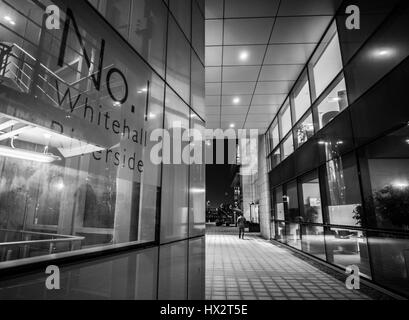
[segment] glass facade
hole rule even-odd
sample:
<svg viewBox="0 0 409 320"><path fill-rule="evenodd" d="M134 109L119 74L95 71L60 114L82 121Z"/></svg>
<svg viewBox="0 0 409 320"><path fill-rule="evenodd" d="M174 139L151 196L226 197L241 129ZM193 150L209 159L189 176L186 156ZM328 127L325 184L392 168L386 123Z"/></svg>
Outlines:
<svg viewBox="0 0 409 320"><path fill-rule="evenodd" d="M62 271L71 290L54 297L65 299L72 297L142 299L203 299L205 204L204 164L183 164L172 158L172 164L157 164L150 153L159 144L164 149L164 141L151 141L150 136L154 130L167 130L172 137L194 129L204 130L204 15L201 1L122 0L118 1L97 0L91 1L10 1L0 2L0 11L10 19L0 22L0 236L0 269L7 270L41 261L45 263L63 258L86 259L90 253L102 256L87 267L77 263ZM21 292L32 280L31 291L43 296L44 285L33 277L22 276L10 282L0 280L0 296L26 298ZM61 29L48 30L43 19L45 8L53 3L61 8ZM118 270L125 271L123 281L113 284L113 275ZM180 147L189 146L203 141L190 141ZM103 257L114 254L119 250L118 257ZM85 278L92 273L92 281Z"/></svg>
<svg viewBox="0 0 409 320"><path fill-rule="evenodd" d="M344 15L336 16L317 47L289 96L292 120L283 116L289 108L287 103L283 104L276 118L266 133L267 153L272 203L271 236L277 240L342 268L353 265L358 266L361 274L377 284L405 296L409 296L409 222L408 218L409 176L408 148L409 144L408 109L402 101L406 101L406 90L403 84L408 81L409 55L409 43L404 30L408 28L409 5L403 1L373 1L370 5L364 1L357 1L366 27L354 34L345 29ZM281 126L280 137L276 135L277 119ZM374 17L371 11L374 5L379 6ZM289 138L294 140L294 148L290 148ZM293 135L288 134L290 124ZM341 7L339 12L344 12L345 7Z"/></svg>

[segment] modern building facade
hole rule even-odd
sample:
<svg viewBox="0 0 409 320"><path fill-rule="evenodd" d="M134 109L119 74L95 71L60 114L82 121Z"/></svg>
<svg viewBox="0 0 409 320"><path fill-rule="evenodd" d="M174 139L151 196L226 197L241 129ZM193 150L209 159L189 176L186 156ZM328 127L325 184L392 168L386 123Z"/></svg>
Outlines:
<svg viewBox="0 0 409 320"><path fill-rule="evenodd" d="M0 160L1 164L0 201L0 299L202 299L204 295L205 169L204 164L159 164L152 160L151 153L155 146L166 147L164 140L150 141L152 131L166 129L172 136L191 129L204 130L204 1L123 0L119 1L36 1L6 0L0 2ZM60 267L62 290L47 290L44 283L45 270L50 264ZM55 29L49 26L46 13L50 5L57 5L60 10L60 25Z"/></svg>
<svg viewBox="0 0 409 320"><path fill-rule="evenodd" d="M208 141L174 139L194 130L221 129L236 133L236 129L258 129L257 141L238 141L238 152L228 153L241 167L232 184L236 187L235 201L240 202L246 219L260 227L262 236L302 252L343 272L350 266L358 267L361 275L370 282L409 298L409 109L406 105L406 85L409 81L409 4L402 0L97 0L88 1L40 0L0 0L0 299L205 299L205 158L218 158L213 136L203 135ZM201 142L202 163L185 163L177 157L179 149L194 148ZM61 274L61 290L50 290L45 287L46 271L49 266L57 266ZM172 156L170 163L156 162L152 154L164 157L165 152ZM49 21L49 8L59 9L60 17ZM169 133L170 143L159 136L157 131ZM352 12L359 14L352 21Z"/></svg>
<svg viewBox="0 0 409 320"><path fill-rule="evenodd" d="M406 85L409 76L408 69L409 41L407 36L409 12L408 3L403 1L345 1L308 61L285 102L281 106L265 136L267 163L269 174L271 205L270 237L343 269L356 264L363 276L384 287L404 295L409 296L409 247L408 218L409 168L408 163L409 147L409 113L406 101ZM360 30L350 30L346 29L347 8L351 4L358 6L361 12Z"/></svg>

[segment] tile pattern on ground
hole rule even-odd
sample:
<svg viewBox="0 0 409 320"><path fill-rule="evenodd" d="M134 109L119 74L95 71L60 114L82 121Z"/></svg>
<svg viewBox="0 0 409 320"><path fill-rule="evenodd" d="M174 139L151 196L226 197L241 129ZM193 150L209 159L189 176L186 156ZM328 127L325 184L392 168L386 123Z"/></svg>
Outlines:
<svg viewBox="0 0 409 320"><path fill-rule="evenodd" d="M266 240L261 239L257 234L246 234L244 241L238 238L238 232L236 228L216 227L210 224L207 228L206 243L206 299L211 300L337 300L366 300L371 298L361 292L348 290L344 283L292 254L289 249L279 247Z"/></svg>

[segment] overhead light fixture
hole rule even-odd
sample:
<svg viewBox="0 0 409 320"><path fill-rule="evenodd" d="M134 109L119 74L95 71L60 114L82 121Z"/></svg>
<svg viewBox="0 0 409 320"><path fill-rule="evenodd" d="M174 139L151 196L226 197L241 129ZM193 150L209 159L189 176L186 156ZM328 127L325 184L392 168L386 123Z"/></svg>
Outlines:
<svg viewBox="0 0 409 320"><path fill-rule="evenodd" d="M372 52L373 57L378 58L388 58L394 55L395 53L395 49L391 48L378 48Z"/></svg>
<svg viewBox="0 0 409 320"><path fill-rule="evenodd" d="M233 97L233 103L237 105L238 104L242 101L241 100L239 97L235 97L234 99Z"/></svg>
<svg viewBox="0 0 409 320"><path fill-rule="evenodd" d="M405 181L396 181L392 183L393 188L404 189L409 187L409 183Z"/></svg>
<svg viewBox="0 0 409 320"><path fill-rule="evenodd" d="M119 101L115 101L113 104L114 107L121 107L122 105Z"/></svg>
<svg viewBox="0 0 409 320"><path fill-rule="evenodd" d="M235 128L235 124L230 124L230 128Z"/></svg>
<svg viewBox="0 0 409 320"><path fill-rule="evenodd" d="M405 141L408 145L409 143L409 139L406 139Z"/></svg>
<svg viewBox="0 0 409 320"><path fill-rule="evenodd" d="M155 119L156 118L156 114L152 113L149 113L149 118L151 119Z"/></svg>
<svg viewBox="0 0 409 320"><path fill-rule="evenodd" d="M190 189L191 193L197 194L201 194L206 192L206 191L205 189L197 188L192 188Z"/></svg>
<svg viewBox="0 0 409 320"><path fill-rule="evenodd" d="M249 57L249 55L248 51L242 51L239 55L239 59L244 62L245 61L247 61Z"/></svg>
<svg viewBox="0 0 409 320"><path fill-rule="evenodd" d="M61 160L61 158L53 154L49 153L40 153L32 151L21 149L13 148L5 146L0 146L0 156L2 156L14 158L19 159L39 162L44 163L50 163Z"/></svg>

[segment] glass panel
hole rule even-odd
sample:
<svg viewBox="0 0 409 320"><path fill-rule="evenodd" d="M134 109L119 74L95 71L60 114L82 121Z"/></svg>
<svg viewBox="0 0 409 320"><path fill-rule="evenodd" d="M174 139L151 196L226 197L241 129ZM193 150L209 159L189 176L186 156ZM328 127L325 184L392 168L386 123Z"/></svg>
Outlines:
<svg viewBox="0 0 409 320"><path fill-rule="evenodd" d="M381 233L369 233L369 245L373 271L373 278L378 282L385 286L392 288L406 295L409 295L409 235L397 235Z"/></svg>
<svg viewBox="0 0 409 320"><path fill-rule="evenodd" d="M318 173L314 173L302 178L301 184L303 195L302 193L304 207L302 217L304 222L319 223L323 223L322 216L321 201L319 180L317 174Z"/></svg>
<svg viewBox="0 0 409 320"><path fill-rule="evenodd" d="M330 122L342 111L348 106L348 101L346 87L344 77L336 86L322 101L317 107L318 112L319 124L320 129L326 126Z"/></svg>
<svg viewBox="0 0 409 320"><path fill-rule="evenodd" d="M307 76L305 75L297 85L293 93L294 99L294 106L295 122L297 122L305 113L311 105L311 101L309 83Z"/></svg>
<svg viewBox="0 0 409 320"><path fill-rule="evenodd" d="M336 27L334 23L326 37L318 49L316 53L321 55L318 57L314 57L313 60L318 60L313 67L313 72L315 85L316 95L318 97L332 81L341 70L342 70L343 66L338 35L336 31Z"/></svg>
<svg viewBox="0 0 409 320"><path fill-rule="evenodd" d="M274 152L272 156L272 168L274 168L280 164L281 162L281 150L280 148L281 147L277 148Z"/></svg>
<svg viewBox="0 0 409 320"><path fill-rule="evenodd" d="M310 139L314 134L314 126L313 119L311 114L309 114L302 122L295 127L295 132L296 138L297 148L299 147Z"/></svg>
<svg viewBox="0 0 409 320"><path fill-rule="evenodd" d="M283 194L282 187L280 187L274 190L275 194L274 200L275 202L274 206L277 220L285 220L284 211Z"/></svg>
<svg viewBox="0 0 409 320"><path fill-rule="evenodd" d="M197 53L201 60L203 64L205 60L205 50L204 46L205 42L204 38L205 34L204 27L205 29L205 24L204 17L196 1L192 1L192 43L193 47Z"/></svg>
<svg viewBox="0 0 409 320"><path fill-rule="evenodd" d="M353 155L344 157L338 158L328 162L325 167L325 184L327 199L327 206L329 222L331 224L340 225L361 226L362 224L363 214L361 202L361 197L358 180L359 180L356 161Z"/></svg>
<svg viewBox="0 0 409 320"><path fill-rule="evenodd" d="M300 250L301 250L301 238L300 225L295 223L286 223L285 226L286 226L285 237L285 243L292 247L296 248Z"/></svg>
<svg viewBox="0 0 409 320"><path fill-rule="evenodd" d="M365 154L367 158L367 170L364 171L368 177L370 184L370 189L366 191L367 195L368 207L373 208L376 220L369 216L369 224L375 225L380 228L391 229L409 230L409 130L409 126L405 126L404 128L389 135L369 145L365 150Z"/></svg>
<svg viewBox="0 0 409 320"><path fill-rule="evenodd" d="M190 98L190 77L191 73L190 68L190 58L191 51L189 43L188 43L172 17L170 17L168 34L169 33L167 61L167 71L166 80L171 87L178 92L181 97L188 103Z"/></svg>
<svg viewBox="0 0 409 320"><path fill-rule="evenodd" d="M202 238L191 240L189 242L189 273L188 278L189 286L188 295L189 300L205 300L205 290L206 292L205 283L205 239L203 236Z"/></svg>
<svg viewBox="0 0 409 320"><path fill-rule="evenodd" d="M187 266L188 256L187 258L188 248L188 241L184 241L182 242L177 242L172 244L161 246L160 251L159 279L158 296L158 300L187 300L187 288L188 284L187 279L188 270Z"/></svg>
<svg viewBox="0 0 409 320"><path fill-rule="evenodd" d="M206 166L202 165L204 162L205 141L201 141L205 136L204 129L205 131L205 124L200 118L193 113L191 113L191 128L197 131L198 135L193 138L193 145L191 145L192 153L191 152L192 157L197 156L198 163L195 162L190 165L190 201L189 232L189 237L204 235L205 229L205 218L204 213L206 209L206 204L205 195L206 189L205 180L206 176L205 171Z"/></svg>
<svg viewBox="0 0 409 320"><path fill-rule="evenodd" d="M302 225L302 251L306 252L319 258L326 261L325 247L324 242L324 232L323 227L315 226L310 226Z"/></svg>
<svg viewBox="0 0 409 320"><path fill-rule="evenodd" d="M300 214L299 210L298 199L297 182L293 181L286 186L286 196L284 196L284 198L286 202L287 209L286 216L286 221L299 221L300 219Z"/></svg>
<svg viewBox="0 0 409 320"><path fill-rule="evenodd" d="M283 160L287 158L289 156L294 152L293 135L291 134L283 143Z"/></svg>
<svg viewBox="0 0 409 320"><path fill-rule="evenodd" d="M283 222L278 222L276 223L277 227L277 231L276 240L282 242L286 241L285 240L285 223Z"/></svg>
<svg viewBox="0 0 409 320"><path fill-rule="evenodd" d="M270 141L272 149L276 148L278 145L280 140L279 135L279 130L277 120L274 125L273 123L272 129L270 131Z"/></svg>
<svg viewBox="0 0 409 320"><path fill-rule="evenodd" d="M369 258L367 240L362 231L341 229L337 229L329 229L325 236L327 253L329 262L345 268L345 267L353 265L358 266L361 273L369 277L371 274L369 263Z"/></svg>
<svg viewBox="0 0 409 320"><path fill-rule="evenodd" d="M291 114L291 109L289 105L285 106L287 107L284 107L282 112L280 115L281 136L281 138L285 137L286 134L290 131L292 127Z"/></svg>
<svg viewBox="0 0 409 320"><path fill-rule="evenodd" d="M114 28L123 36L127 39L129 38L130 18L131 6L131 2L132 1L128 0L108 1L102 1L100 7L100 11Z"/></svg>
<svg viewBox="0 0 409 320"><path fill-rule="evenodd" d="M167 18L167 12L166 7L161 0L132 0L132 7L131 28L130 37L130 42L134 47L149 63L159 74L163 76L165 72L166 40ZM106 2L114 2L109 0Z"/></svg>
<svg viewBox="0 0 409 320"><path fill-rule="evenodd" d="M186 37L186 38L190 40L191 36L191 6L192 0L170 0L170 9L175 17L177 22L182 29Z"/></svg>
<svg viewBox="0 0 409 320"><path fill-rule="evenodd" d="M143 243L155 240L155 229L161 183L161 166L152 164L150 157L151 144L148 140L148 133L154 129L162 127L164 83L151 70L96 13L89 9L88 3L81 1L70 3L81 37L70 30L65 48L62 40L63 29L51 32L44 30L43 47L39 48L29 39L26 30L31 28L27 17L19 16L18 24L12 37L0 26L1 41L10 41L10 46L0 45L2 52L10 56L11 72L5 74L6 81L2 81L1 91L13 93L1 105L0 123L2 127L0 153L1 178L0 191L0 228L6 230L0 236L0 242L34 241L32 246L13 245L7 249L3 260L26 258L80 249L96 249L100 246L128 243ZM43 12L35 2L14 1L19 6L25 4L21 12L29 12L31 24L43 16ZM2 2L1 11L6 7L11 16L18 15L10 5ZM61 46L65 55L61 67L58 62ZM103 38L106 42L105 51L99 46ZM79 43L84 42L87 59ZM94 61L104 61L100 68ZM62 10L62 26L66 18ZM37 31L35 27L29 37Z"/></svg>
<svg viewBox="0 0 409 320"><path fill-rule="evenodd" d="M162 197L161 224L161 239L162 243L187 238L188 234L188 213L189 183L189 166L183 163L181 158L173 157L173 143L171 143L169 149L171 157L171 164L163 164L163 184L165 192L163 192ZM167 88L166 97L166 106L165 129L169 131L171 142L174 136L181 137L184 131L189 129L189 107L169 88ZM188 146L188 142L182 142L181 150Z"/></svg>
<svg viewBox="0 0 409 320"><path fill-rule="evenodd" d="M192 52L192 60L191 91L192 89L191 96L191 106L194 111L204 119L206 114L205 109L205 69L194 52Z"/></svg>

